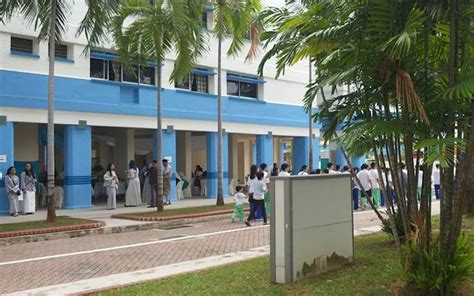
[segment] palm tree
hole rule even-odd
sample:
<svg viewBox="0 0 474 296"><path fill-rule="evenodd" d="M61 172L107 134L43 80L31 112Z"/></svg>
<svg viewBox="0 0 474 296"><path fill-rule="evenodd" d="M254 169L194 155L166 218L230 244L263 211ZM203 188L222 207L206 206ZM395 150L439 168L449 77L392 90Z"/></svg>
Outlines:
<svg viewBox="0 0 474 296"><path fill-rule="evenodd" d="M157 0L153 2L146 0L129 0L124 2L113 22L113 32L120 56L127 66L134 64L146 65L148 60L155 61L157 76L157 158L160 162L162 158L162 95L161 91L162 81L162 64L167 53L176 52L177 56L170 80L180 80L187 76L194 66L196 59L204 50L204 36L201 30L201 17L204 1L170 0ZM158 164L158 182L157 191L158 211L163 211L163 182L162 167ZM133 19L131 24L125 25L129 19Z"/></svg>
<svg viewBox="0 0 474 296"><path fill-rule="evenodd" d="M49 42L48 97L47 147L47 202L48 206L47 221L51 223L55 221L56 216L55 209L56 202L54 194L55 178L54 135L55 67L55 51L56 43L59 43L68 29L67 19L73 4L72 1L46 0L14 0L10 1L2 1L0 5L0 21L4 22L10 20L14 14L18 14L24 17L30 24L34 23L34 29L39 31L38 40L46 40ZM105 39L105 32L111 18L117 10L121 0L100 1L90 0L85 0L88 8L84 18L82 20L76 34L79 35L85 33L90 45L98 44Z"/></svg>
<svg viewBox="0 0 474 296"><path fill-rule="evenodd" d="M228 56L235 56L240 52L245 44L245 40L250 31L251 44L247 55L246 60L250 60L256 55L259 41L260 26L257 20L257 14L261 8L261 4L260 0L214 0L209 3L214 6L215 21L214 34L218 41L218 66L217 83L218 87L217 108L218 134L218 167L217 206L224 206L223 185L223 154L222 150L223 143L222 120L222 41L231 33L232 42L227 52Z"/></svg>

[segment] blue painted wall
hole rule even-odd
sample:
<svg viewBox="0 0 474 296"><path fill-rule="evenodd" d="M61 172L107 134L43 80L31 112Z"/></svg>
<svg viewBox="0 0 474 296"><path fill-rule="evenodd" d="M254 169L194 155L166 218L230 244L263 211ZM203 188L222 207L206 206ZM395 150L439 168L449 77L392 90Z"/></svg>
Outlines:
<svg viewBox="0 0 474 296"><path fill-rule="evenodd" d="M68 111L96 112L114 114L149 116L156 116L156 87L96 80L56 77L56 109ZM307 127L307 117L302 107L282 104L267 103L256 100L223 96L223 120L230 122L301 127ZM47 75L24 73L12 71L0 70L0 106L38 108L47 109ZM179 90L163 89L163 117L205 120L215 120L217 107L215 95L204 94ZM252 112L245 112L245 110L252 110Z"/></svg>
<svg viewBox="0 0 474 296"><path fill-rule="evenodd" d="M69 209L73 209L88 208L92 207L91 167L91 147L92 149L91 126L80 127L75 125L68 125L64 127L64 203L64 208Z"/></svg>
<svg viewBox="0 0 474 296"><path fill-rule="evenodd" d="M218 171L217 150L217 141L218 139L217 132L208 132L206 135L206 154L207 176L206 175L207 183L207 197L213 198L217 197L217 175ZM229 160L228 151L228 134L224 132L223 137L223 190L224 196L228 196L228 163L229 165L228 158Z"/></svg>
<svg viewBox="0 0 474 296"><path fill-rule="evenodd" d="M256 162L257 166L261 166L259 164L266 163L268 167L271 167L273 163L273 136L269 135L257 135L256 138Z"/></svg>
<svg viewBox="0 0 474 296"><path fill-rule="evenodd" d="M9 202L6 195L5 186L4 180L5 180L7 169L14 164L14 126L12 122L7 122L6 125L0 125L0 155L6 155L6 162L0 162L0 171L2 174L2 178L0 181L0 213L9 213Z"/></svg>
<svg viewBox="0 0 474 296"><path fill-rule="evenodd" d="M162 146L163 158L169 157L172 159L170 164L172 169L171 184L171 198L170 196L171 201L176 201L177 197L176 190L176 131L172 130L171 131L163 130L162 133L162 142L163 140ZM157 159L157 150L158 144L157 140L156 131L154 131L153 136L153 159L158 161L159 165L162 161Z"/></svg>

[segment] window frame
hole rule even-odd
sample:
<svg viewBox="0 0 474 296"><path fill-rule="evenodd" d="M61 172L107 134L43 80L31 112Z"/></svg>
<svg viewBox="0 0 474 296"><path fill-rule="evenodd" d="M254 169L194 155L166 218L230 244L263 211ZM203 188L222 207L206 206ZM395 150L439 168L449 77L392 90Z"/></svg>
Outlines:
<svg viewBox="0 0 474 296"><path fill-rule="evenodd" d="M227 86L227 95L229 96L245 98L259 100L259 84L261 84L257 82L253 83L250 81L244 81L240 79L256 79L256 78L249 76L244 76L244 75L228 73L227 77L226 78L226 83L232 82L237 84L237 95L235 94L229 94L229 90ZM241 90L241 85L242 83L253 86L255 89L255 97L242 95ZM229 74L233 76L229 77Z"/></svg>
<svg viewBox="0 0 474 296"><path fill-rule="evenodd" d="M14 52L13 53L17 52L25 54L29 54L33 55L34 53L34 39L29 38L25 38L12 35L10 37L10 52ZM27 51L20 49L13 49L13 40L15 39L24 41L22 40L25 40L31 42L31 51Z"/></svg>
<svg viewBox="0 0 474 296"><path fill-rule="evenodd" d="M209 75L207 75L196 73L189 73L187 79L188 86L187 88L181 87L178 86L178 82L175 81L175 88L180 90L184 90L193 92L205 94L209 94ZM199 77L204 78L206 82L205 85L205 91L199 91L199 85L197 89L198 90L192 90L193 76L193 75L197 78ZM197 68L197 70L205 70L207 69L203 69Z"/></svg>

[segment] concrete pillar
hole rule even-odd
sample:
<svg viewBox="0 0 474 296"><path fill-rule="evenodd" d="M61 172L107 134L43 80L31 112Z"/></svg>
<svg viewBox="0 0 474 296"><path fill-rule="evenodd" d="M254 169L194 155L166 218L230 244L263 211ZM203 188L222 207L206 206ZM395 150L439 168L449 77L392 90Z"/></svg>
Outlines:
<svg viewBox="0 0 474 296"><path fill-rule="evenodd" d="M342 166L341 167L341 168L347 164L346 160L343 154L341 149L340 148L336 148L335 163L333 164L338 165Z"/></svg>
<svg viewBox="0 0 474 296"><path fill-rule="evenodd" d="M213 198L217 197L217 188L218 166L217 143L218 139L217 132L208 132L206 135L206 141L207 175L207 197ZM223 190L224 196L228 196L228 169L229 165L228 156L228 134L224 132L223 137L223 145L222 149L223 163Z"/></svg>
<svg viewBox="0 0 474 296"><path fill-rule="evenodd" d="M303 164L304 165L308 165L309 161L309 137L294 137L292 143L293 164L293 168L292 169L294 174L295 174L299 171Z"/></svg>
<svg viewBox="0 0 474 296"><path fill-rule="evenodd" d="M162 131L162 147L163 159L168 159L168 161L171 166L172 171L171 180L171 201L177 201L176 190L176 132L172 128ZM159 164L161 164L162 159L157 159L157 149L158 145L156 133L156 129L153 133L153 159L158 161Z"/></svg>
<svg viewBox="0 0 474 296"><path fill-rule="evenodd" d="M251 154L252 152L250 140L249 142L248 139L244 139L243 142L244 151L243 156L244 156L244 160L243 162L245 175L246 175L250 172L250 168L253 163L252 162L252 156Z"/></svg>
<svg viewBox="0 0 474 296"><path fill-rule="evenodd" d="M352 157L351 160L351 165L352 167L356 167L360 169L360 168L365 162L366 161L365 156L360 156L358 157Z"/></svg>
<svg viewBox="0 0 474 296"><path fill-rule="evenodd" d="M257 154L256 160L258 165L265 163L270 167L272 166L273 158L273 136L268 134L269 135L257 135L256 138L256 156Z"/></svg>
<svg viewBox="0 0 474 296"><path fill-rule="evenodd" d="M176 132L176 172L182 172L189 178L191 178L191 174L193 170L192 161L191 132L183 131L179 131L181 132Z"/></svg>
<svg viewBox="0 0 474 296"><path fill-rule="evenodd" d="M285 149L286 145L284 141L280 142L280 151L279 149L280 155L279 155L280 157L280 165L285 162Z"/></svg>
<svg viewBox="0 0 474 296"><path fill-rule="evenodd" d="M89 126L80 127L76 125L66 125L64 128L64 207L67 209L73 209L88 208L92 207L91 200L92 193L91 182L91 152L92 146L91 131L91 127Z"/></svg>
<svg viewBox="0 0 474 296"><path fill-rule="evenodd" d="M0 213L9 213L9 203L8 199L6 195L5 186L5 179L7 170L9 167L14 165L14 126L13 122L8 122L4 123L0 122L0 172L1 176L0 181Z"/></svg>
<svg viewBox="0 0 474 296"><path fill-rule="evenodd" d="M115 141L115 158L116 172L120 179L126 179L126 172L128 169L128 165L129 161L135 159L135 129L121 128L117 130Z"/></svg>
<svg viewBox="0 0 474 296"><path fill-rule="evenodd" d="M257 162L257 150L256 141L251 140L252 150L252 164L257 164L255 165L260 166L260 163Z"/></svg>
<svg viewBox="0 0 474 296"><path fill-rule="evenodd" d="M39 128L38 124L32 123L15 123L15 130L14 149L15 159L14 164L18 172L19 171L23 171L26 163L29 162L31 163L34 171L37 176L39 175Z"/></svg>
<svg viewBox="0 0 474 296"><path fill-rule="evenodd" d="M229 150L229 179L234 179L237 181L239 177L238 168L239 170L238 155L238 147L237 136L234 134L228 134Z"/></svg>

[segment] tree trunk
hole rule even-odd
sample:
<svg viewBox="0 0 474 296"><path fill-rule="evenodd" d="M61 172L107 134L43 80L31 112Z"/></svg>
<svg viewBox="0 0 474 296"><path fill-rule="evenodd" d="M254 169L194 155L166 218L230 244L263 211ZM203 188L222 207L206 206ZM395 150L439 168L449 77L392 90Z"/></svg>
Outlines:
<svg viewBox="0 0 474 296"><path fill-rule="evenodd" d="M56 199L54 195L55 179L55 172L54 125L54 110L55 88L55 49L56 17L57 4L56 0L52 0L51 5L50 25L49 32L49 62L48 85L48 111L47 134L47 222L51 223L55 222L56 216L55 207L56 209Z"/></svg>
<svg viewBox="0 0 474 296"><path fill-rule="evenodd" d="M222 39L220 36L218 39L218 81L217 112L218 127L218 131L217 154L218 152L217 161L217 168L218 172L217 181L217 195L216 206L224 206L223 185L223 143L222 120L222 63ZM221 7L221 11L219 13L219 24L223 24L223 12Z"/></svg>
<svg viewBox="0 0 474 296"><path fill-rule="evenodd" d="M313 98L308 109L308 122L309 142L308 171L311 172L313 171L313 122L312 107L314 98ZM311 58L309 61L309 84L313 83L312 82L312 69Z"/></svg>
<svg viewBox="0 0 474 296"><path fill-rule="evenodd" d="M159 212L164 210L163 203L163 183L162 158L163 153L162 150L162 95L161 91L162 85L162 61L158 57L157 62L157 73L158 71L157 80L157 149L157 172L158 178L156 191L157 189L157 211Z"/></svg>

